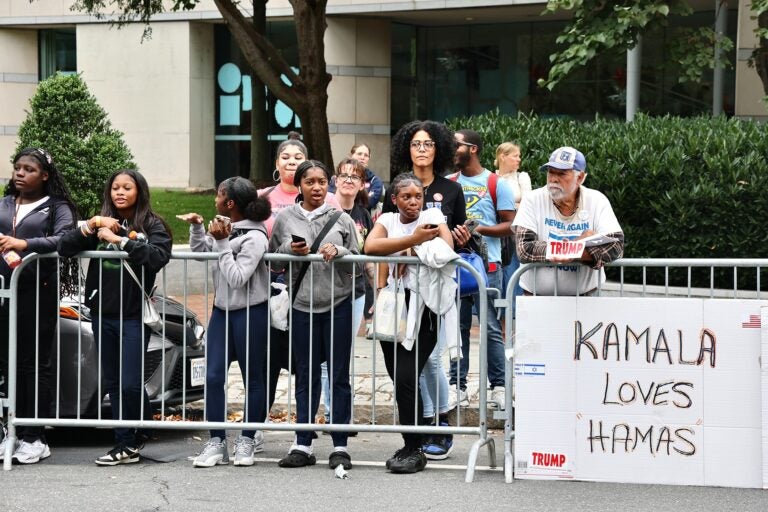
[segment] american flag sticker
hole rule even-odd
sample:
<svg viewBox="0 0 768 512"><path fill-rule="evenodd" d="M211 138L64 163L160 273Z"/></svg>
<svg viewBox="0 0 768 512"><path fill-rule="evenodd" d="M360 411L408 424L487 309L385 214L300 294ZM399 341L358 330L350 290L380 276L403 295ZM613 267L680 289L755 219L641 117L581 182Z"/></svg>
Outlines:
<svg viewBox="0 0 768 512"><path fill-rule="evenodd" d="M761 326L761 319L759 314L751 314L744 318L745 322L744 320L741 324L742 328L752 328L759 329Z"/></svg>

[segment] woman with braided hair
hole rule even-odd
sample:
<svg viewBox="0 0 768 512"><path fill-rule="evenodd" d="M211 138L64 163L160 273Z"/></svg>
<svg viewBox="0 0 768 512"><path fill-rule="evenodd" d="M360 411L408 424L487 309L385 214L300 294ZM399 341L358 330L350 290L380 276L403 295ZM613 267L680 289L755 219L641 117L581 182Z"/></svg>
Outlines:
<svg viewBox="0 0 768 512"><path fill-rule="evenodd" d="M75 226L76 211L68 189L51 156L44 149L28 148L19 152L13 159L14 171L0 206L0 253L13 251L21 257L31 253L49 253L55 251L61 235ZM55 259L43 259L38 263L27 265L21 272L18 289L17 342L17 375L16 416L24 418L49 418L51 406L51 352L58 314L59 284L58 266ZM17 431L17 439L4 438L0 446L0 460L4 459L6 443L13 442L12 458L20 463L32 464L51 455L42 427L20 427ZM0 308L0 373L8 374L8 350L9 305L7 301ZM0 262L0 274L6 287L10 284L13 262L4 257ZM63 288L69 293L73 288L72 274L67 267L61 274Z"/></svg>

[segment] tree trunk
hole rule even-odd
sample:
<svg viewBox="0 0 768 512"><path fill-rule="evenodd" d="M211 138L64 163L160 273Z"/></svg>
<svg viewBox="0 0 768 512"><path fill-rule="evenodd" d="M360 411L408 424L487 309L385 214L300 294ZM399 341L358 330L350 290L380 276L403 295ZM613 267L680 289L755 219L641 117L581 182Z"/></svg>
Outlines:
<svg viewBox="0 0 768 512"><path fill-rule="evenodd" d="M764 94L768 95L768 39L764 38L759 38L758 46L754 51L752 55L754 62L755 68L763 84ZM768 29L768 10L758 16L758 27L762 29Z"/></svg>
<svg viewBox="0 0 768 512"><path fill-rule="evenodd" d="M271 171L268 164L270 160L268 138L268 113L265 108L266 101L265 86L256 72L252 69L252 99L251 126L250 177L255 182L271 181ZM253 17L252 21L255 31L262 36L266 37L266 4L268 0L253 0Z"/></svg>
<svg viewBox="0 0 768 512"><path fill-rule="evenodd" d="M327 73L324 55L324 36L327 25L325 15L327 0L289 0L293 7L297 38L300 71L298 79L302 83L304 92L298 105L292 106L301 120L304 138L310 153L310 157L321 161L330 167L334 165L331 149L327 117L327 105L328 101L327 88L332 76Z"/></svg>

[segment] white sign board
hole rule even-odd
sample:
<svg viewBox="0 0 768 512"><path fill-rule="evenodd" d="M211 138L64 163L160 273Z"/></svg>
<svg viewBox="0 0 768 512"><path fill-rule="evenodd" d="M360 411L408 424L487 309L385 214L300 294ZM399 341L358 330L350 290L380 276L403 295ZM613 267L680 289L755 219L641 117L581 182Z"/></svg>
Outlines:
<svg viewBox="0 0 768 512"><path fill-rule="evenodd" d="M573 297L522 297L518 300L515 348L515 478L543 478L642 483L704 485L764 488L766 484L763 462L763 421L768 422L762 392L768 367L761 369L761 350L765 350L761 341L761 306L768 306L768 301L745 300Z"/></svg>

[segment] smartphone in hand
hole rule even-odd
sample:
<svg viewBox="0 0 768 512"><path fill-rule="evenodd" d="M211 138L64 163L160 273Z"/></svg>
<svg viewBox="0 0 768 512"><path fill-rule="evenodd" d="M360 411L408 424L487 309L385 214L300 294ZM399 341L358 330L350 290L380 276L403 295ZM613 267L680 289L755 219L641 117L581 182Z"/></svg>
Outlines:
<svg viewBox="0 0 768 512"><path fill-rule="evenodd" d="M292 241L294 243L302 243L306 244L306 240L302 237L294 234L291 235Z"/></svg>
<svg viewBox="0 0 768 512"><path fill-rule="evenodd" d="M423 226L427 229L434 229L438 227L436 224L426 224Z"/></svg>

